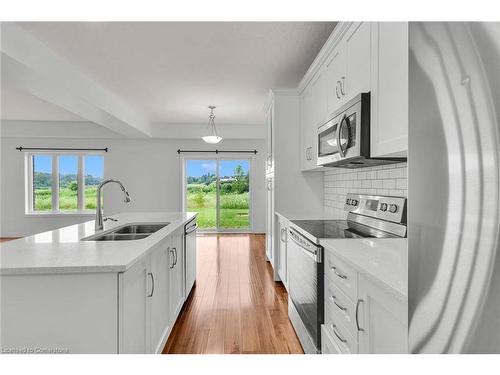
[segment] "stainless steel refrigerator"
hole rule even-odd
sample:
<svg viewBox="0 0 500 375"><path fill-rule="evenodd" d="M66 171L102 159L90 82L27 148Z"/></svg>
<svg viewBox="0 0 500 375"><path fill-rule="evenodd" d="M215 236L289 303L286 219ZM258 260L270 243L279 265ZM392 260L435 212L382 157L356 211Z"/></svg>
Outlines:
<svg viewBox="0 0 500 375"><path fill-rule="evenodd" d="M409 334L410 353L500 353L500 190L499 186L500 166L500 23L410 23L410 90L408 226L409 250Z"/></svg>

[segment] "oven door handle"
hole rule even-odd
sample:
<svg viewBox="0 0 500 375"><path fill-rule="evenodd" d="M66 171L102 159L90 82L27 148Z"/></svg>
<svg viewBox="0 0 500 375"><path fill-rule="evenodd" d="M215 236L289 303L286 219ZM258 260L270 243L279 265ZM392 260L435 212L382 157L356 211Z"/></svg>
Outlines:
<svg viewBox="0 0 500 375"><path fill-rule="evenodd" d="M318 263L321 263L322 260L321 247L315 245L311 243L307 242L310 246L305 245L299 241L302 236L292 229L290 227L289 232L289 238L299 246L301 250L303 250L310 256ZM304 241L309 241L306 239L304 239Z"/></svg>

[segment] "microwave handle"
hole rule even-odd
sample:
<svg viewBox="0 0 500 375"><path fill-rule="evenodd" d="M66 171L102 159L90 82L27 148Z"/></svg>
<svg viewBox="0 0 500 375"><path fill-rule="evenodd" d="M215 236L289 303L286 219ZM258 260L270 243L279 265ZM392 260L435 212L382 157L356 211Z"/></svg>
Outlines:
<svg viewBox="0 0 500 375"><path fill-rule="evenodd" d="M341 157L345 157L345 151L347 151L342 148L341 139L341 132L344 125L344 123L347 127L347 116L348 115L344 114L341 121L339 123L337 131L337 143L339 152L341 156Z"/></svg>

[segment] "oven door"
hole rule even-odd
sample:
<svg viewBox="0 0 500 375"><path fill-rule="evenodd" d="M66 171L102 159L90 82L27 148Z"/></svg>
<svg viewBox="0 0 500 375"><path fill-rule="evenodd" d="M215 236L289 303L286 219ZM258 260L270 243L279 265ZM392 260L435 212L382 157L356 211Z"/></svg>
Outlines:
<svg viewBox="0 0 500 375"><path fill-rule="evenodd" d="M289 296L311 340L319 350L321 344L320 333L320 326L324 322L323 283L323 276L322 247L315 245L292 228L289 228L288 233L289 240L287 246L287 252L289 287L290 292Z"/></svg>

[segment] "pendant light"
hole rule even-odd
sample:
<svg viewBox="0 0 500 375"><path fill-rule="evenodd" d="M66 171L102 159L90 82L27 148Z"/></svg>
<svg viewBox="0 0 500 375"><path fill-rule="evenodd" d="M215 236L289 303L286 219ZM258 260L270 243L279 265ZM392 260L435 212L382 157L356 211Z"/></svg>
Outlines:
<svg viewBox="0 0 500 375"><path fill-rule="evenodd" d="M213 112L216 107L214 106L209 106L210 111L209 119L207 127L207 135L203 136L202 138L206 143L213 144L219 143L222 139L222 137L217 135L216 131L215 122L214 123L215 116Z"/></svg>

